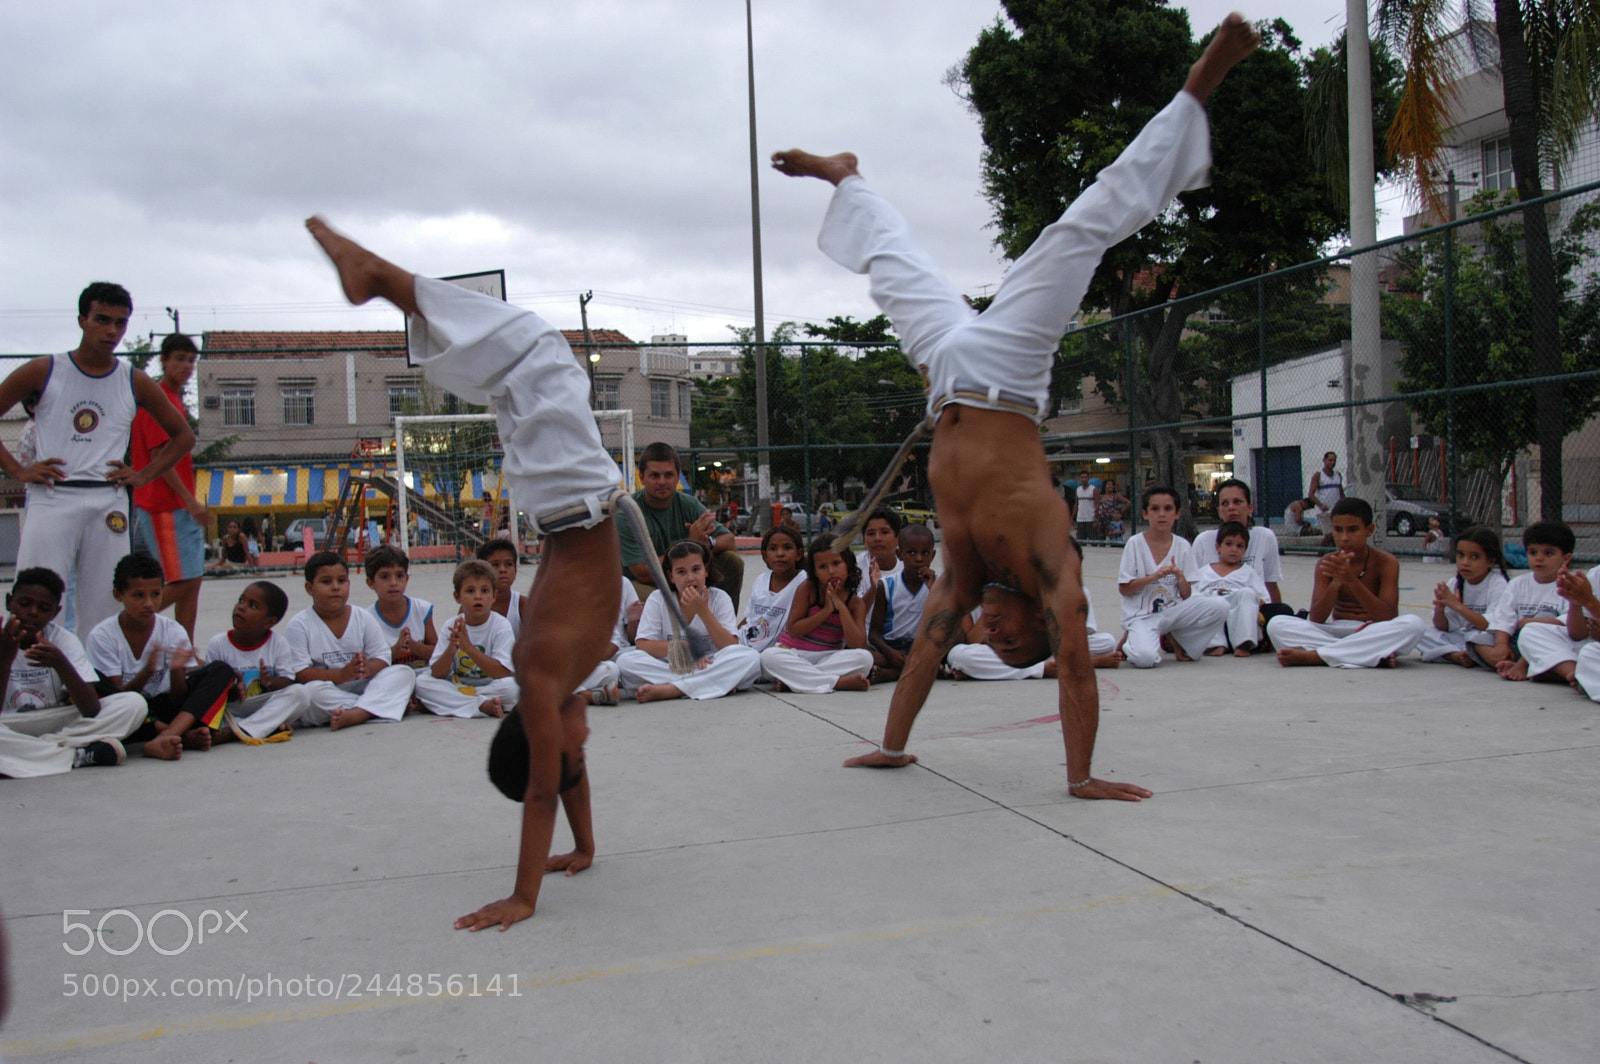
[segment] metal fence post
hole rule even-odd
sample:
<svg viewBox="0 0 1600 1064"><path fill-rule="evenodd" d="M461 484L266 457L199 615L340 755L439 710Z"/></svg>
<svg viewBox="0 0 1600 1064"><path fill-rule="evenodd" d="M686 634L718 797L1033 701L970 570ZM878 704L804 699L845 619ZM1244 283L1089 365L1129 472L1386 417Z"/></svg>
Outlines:
<svg viewBox="0 0 1600 1064"><path fill-rule="evenodd" d="M1446 390L1446 458L1449 473L1448 494L1447 529L1452 536L1460 531L1460 499L1459 460L1457 452L1456 420L1454 317L1455 287L1454 226L1446 226L1444 261L1445 291L1443 313L1444 383ZM1449 173L1450 222L1455 220L1455 174L1453 170Z"/></svg>
<svg viewBox="0 0 1600 1064"><path fill-rule="evenodd" d="M1263 511L1263 525L1270 525L1273 508L1267 496L1267 481L1270 462L1269 455L1266 311L1264 282L1257 280L1259 393L1261 436L1259 474L1259 482L1255 484L1255 496Z"/></svg>

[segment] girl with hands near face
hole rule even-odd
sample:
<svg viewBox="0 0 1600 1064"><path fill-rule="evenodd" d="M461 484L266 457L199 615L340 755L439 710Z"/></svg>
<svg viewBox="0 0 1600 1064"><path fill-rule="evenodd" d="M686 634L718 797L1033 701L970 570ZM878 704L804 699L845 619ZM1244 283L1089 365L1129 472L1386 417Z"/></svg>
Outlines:
<svg viewBox="0 0 1600 1064"><path fill-rule="evenodd" d="M639 703L684 698L701 700L719 697L751 686L761 673L758 652L739 644L734 603L725 591L707 586L711 551L703 544L686 538L668 546L665 570L690 630L708 638L714 652L701 658L690 675L674 675L666 661L672 635L670 612L660 590L653 591L646 600L638 624L634 648L623 652L617 659L622 687L633 691Z"/></svg>
<svg viewBox="0 0 1600 1064"><path fill-rule="evenodd" d="M1461 531L1452 544L1458 574L1453 580L1438 583L1434 590L1432 624L1417 646L1423 662L1446 661L1470 668L1482 662L1477 648L1494 645L1495 637L1488 620L1489 612L1507 592L1508 582L1504 570L1499 535L1485 526L1475 526Z"/></svg>
<svg viewBox="0 0 1600 1064"><path fill-rule="evenodd" d="M867 648L866 604L858 592L863 577L855 555L832 550L831 537L824 534L813 541L804 561L807 578L796 590L787 625L776 644L761 653L762 673L783 689L804 693L823 693L838 690L867 690L874 657Z"/></svg>

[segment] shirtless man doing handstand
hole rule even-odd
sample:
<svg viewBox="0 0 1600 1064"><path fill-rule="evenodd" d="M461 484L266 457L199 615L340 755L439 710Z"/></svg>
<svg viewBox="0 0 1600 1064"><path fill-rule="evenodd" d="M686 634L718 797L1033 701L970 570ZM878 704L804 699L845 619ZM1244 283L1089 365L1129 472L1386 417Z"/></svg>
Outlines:
<svg viewBox="0 0 1600 1064"><path fill-rule="evenodd" d="M869 276L871 293L901 338L907 359L924 374L934 426L928 469L944 533L945 572L935 585L894 695L880 749L845 762L846 766L901 767L917 760L904 749L946 651L962 637L961 621L981 599L990 622L989 644L1006 664L1022 668L1055 655L1070 793L1080 798L1138 800L1153 793L1138 786L1092 778L1091 764L1099 710L1085 627L1087 609L1076 556L1070 547L1071 513L1053 490L1039 433L1054 355L1105 251L1159 215L1178 192L1205 184L1210 158L1204 102L1230 69L1259 45L1256 33L1236 14L1225 19L1178 95L1012 267L988 309L976 316L911 239L905 220L860 179L855 155L818 156L797 150L775 153L772 165L785 175L819 177L837 186L818 243L839 264Z"/></svg>

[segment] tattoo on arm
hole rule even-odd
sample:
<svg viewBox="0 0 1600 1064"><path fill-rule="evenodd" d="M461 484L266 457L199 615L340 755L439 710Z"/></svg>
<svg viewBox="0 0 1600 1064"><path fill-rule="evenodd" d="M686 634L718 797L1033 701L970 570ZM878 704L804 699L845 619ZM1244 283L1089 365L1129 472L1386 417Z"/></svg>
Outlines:
<svg viewBox="0 0 1600 1064"><path fill-rule="evenodd" d="M1042 613L1047 635L1048 644L1053 653L1058 652L1061 646L1061 629L1053 608L1047 606Z"/></svg>
<svg viewBox="0 0 1600 1064"><path fill-rule="evenodd" d="M930 618L927 630L929 637L941 651L946 650L960 640L962 633L960 621L962 615L947 609L936 611Z"/></svg>

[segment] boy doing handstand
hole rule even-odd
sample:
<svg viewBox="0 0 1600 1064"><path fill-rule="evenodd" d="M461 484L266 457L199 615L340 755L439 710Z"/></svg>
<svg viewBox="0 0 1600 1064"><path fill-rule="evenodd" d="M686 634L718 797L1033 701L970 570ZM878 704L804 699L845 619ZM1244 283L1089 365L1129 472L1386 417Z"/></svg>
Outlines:
<svg viewBox="0 0 1600 1064"><path fill-rule="evenodd" d="M620 471L603 447L588 404L589 382L559 331L533 314L450 283L415 276L332 231L317 217L306 225L337 268L345 295L353 304L383 297L409 315L410 355L434 384L462 398L495 409L512 500L544 537L541 563L525 604L530 623L520 634L514 659L520 711L506 718L525 730L527 766L519 857L513 893L456 920L455 927L474 931L497 925L503 930L534 913L554 828L559 793L579 787L587 800L582 745L586 733L584 697L572 693L600 662L618 617L620 554L610 506L619 492ZM563 763L577 780L563 788Z"/></svg>
<svg viewBox="0 0 1600 1064"><path fill-rule="evenodd" d="M903 749L947 650L961 638L963 620L987 586L1007 588L997 608L1018 616L1024 638L996 650L1009 665L1024 666L1057 655L1069 792L1079 797L1136 800L1152 793L1142 787L1097 780L1090 774L1099 703L1089 659L1079 567L1069 548L1070 514L1054 491L1037 426L1047 412L1050 375L1058 347L1105 251L1161 214L1179 191L1203 185L1210 162L1203 102L1228 72L1260 43L1240 16L1230 14L1192 69L1180 93L1012 267L988 309L977 315L912 241L906 221L860 179L853 154L820 157L799 151L778 152L772 163L786 175L820 177L836 186L819 244L844 267L869 275L873 297L893 323L909 361L925 375L933 432L927 468L944 531L945 570L936 585L894 696L880 749L846 763L853 766L902 767L916 760Z"/></svg>

